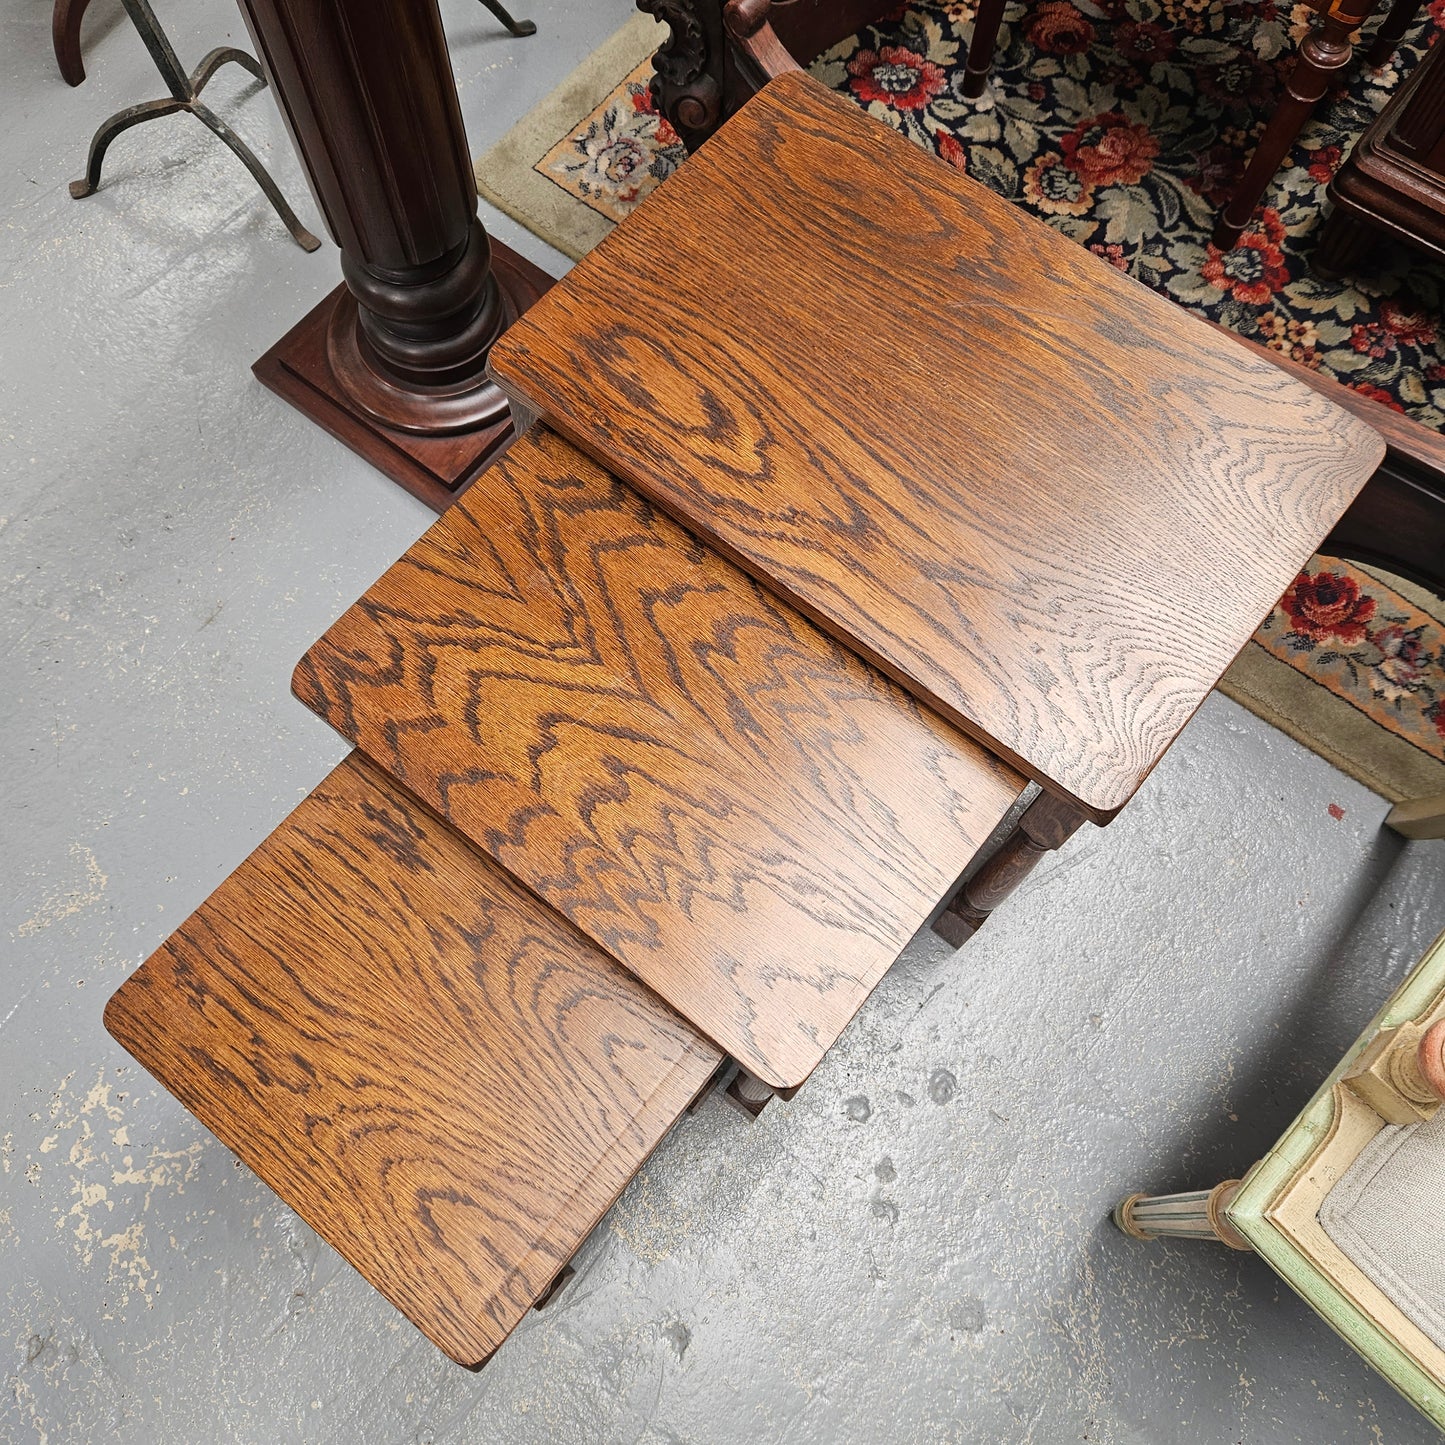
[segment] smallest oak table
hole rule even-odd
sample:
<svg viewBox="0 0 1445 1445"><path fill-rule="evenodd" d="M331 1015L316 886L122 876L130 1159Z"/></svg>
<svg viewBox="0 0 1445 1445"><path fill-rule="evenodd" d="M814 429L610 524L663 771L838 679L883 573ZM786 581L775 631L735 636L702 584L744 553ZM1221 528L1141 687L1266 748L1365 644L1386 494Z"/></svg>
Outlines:
<svg viewBox="0 0 1445 1445"><path fill-rule="evenodd" d="M1132 795L1378 465L1385 445L1367 425L797 72L775 79L504 335L491 354L490 371L524 414L539 416L953 722L1089 819L1106 823Z"/></svg>
<svg viewBox="0 0 1445 1445"><path fill-rule="evenodd" d="M717 1051L631 977L355 752L339 766L112 997L104 1015L109 1031L376 1288L455 1361L478 1368L551 1285L638 1167L708 1081L721 1060Z"/></svg>

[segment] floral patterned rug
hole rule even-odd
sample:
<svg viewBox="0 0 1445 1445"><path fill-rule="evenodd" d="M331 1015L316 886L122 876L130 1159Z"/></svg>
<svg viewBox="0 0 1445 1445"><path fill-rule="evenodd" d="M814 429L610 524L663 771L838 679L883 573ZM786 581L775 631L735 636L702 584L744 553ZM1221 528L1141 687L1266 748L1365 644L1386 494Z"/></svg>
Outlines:
<svg viewBox="0 0 1445 1445"><path fill-rule="evenodd" d="M1445 0L1434 0L1420 29L1380 71L1358 65L1305 131L1242 244L1223 255L1207 241L1212 223L1269 108L1311 11L1276 0L1035 0L1008 9L988 93L977 103L962 98L963 61L975 3L904 5L817 60L812 73L918 143L1175 301L1436 428L1445 427L1445 334L1439 321L1445 274L1403 248L1383 242L1358 278L1325 282L1307 269L1326 185L1343 154L1445 23ZM1226 680L1224 690L1390 798L1445 790L1445 604L1382 574L1319 556L1296 581ZM555 129L531 170L601 217L618 222L686 158L682 144L649 95L650 65L646 60L617 79L582 121Z"/></svg>
<svg viewBox="0 0 1445 1445"><path fill-rule="evenodd" d="M1224 690L1395 801L1441 791L1437 768L1445 762L1445 604L1385 574L1339 560L1317 556L1289 589L1254 638L1244 658L1228 676ZM1340 734L1353 731L1330 726L1329 712L1320 717L1319 702L1337 699L1390 738L1371 732L1357 750ZM1279 666L1293 671L1303 687L1281 688L1269 673ZM1253 679L1261 673L1276 684L1258 699Z"/></svg>
<svg viewBox="0 0 1445 1445"><path fill-rule="evenodd" d="M1441 0L1391 63L1377 71L1357 63L1346 86L1327 99L1276 178L1255 225L1228 254L1209 246L1209 231L1280 91L1284 74L1313 11L1279 0L1033 0L1007 10L989 93L980 103L962 99L962 64L974 6L968 3L900 9L895 19L854 36L815 64L813 73L881 119L1181 305L1321 370L1433 427L1445 427L1445 352L1439 318L1445 295L1441 269L1400 247L1382 244L1359 277L1343 283L1312 277L1307 262L1320 222L1325 186L1351 143L1383 105L1445 21Z"/></svg>

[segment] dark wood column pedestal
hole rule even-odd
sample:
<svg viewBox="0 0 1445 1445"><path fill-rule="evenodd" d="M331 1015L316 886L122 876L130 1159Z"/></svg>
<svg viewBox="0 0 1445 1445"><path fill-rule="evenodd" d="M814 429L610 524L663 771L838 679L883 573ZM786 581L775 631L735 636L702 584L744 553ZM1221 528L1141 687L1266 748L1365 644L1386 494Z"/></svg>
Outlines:
<svg viewBox="0 0 1445 1445"><path fill-rule="evenodd" d="M545 273L487 236L476 213L477 193L437 0L241 0L239 4L330 233L340 248L343 283L261 358L253 368L259 379L415 495L441 511L513 435L508 402L484 374L489 348L509 323L552 283Z"/></svg>

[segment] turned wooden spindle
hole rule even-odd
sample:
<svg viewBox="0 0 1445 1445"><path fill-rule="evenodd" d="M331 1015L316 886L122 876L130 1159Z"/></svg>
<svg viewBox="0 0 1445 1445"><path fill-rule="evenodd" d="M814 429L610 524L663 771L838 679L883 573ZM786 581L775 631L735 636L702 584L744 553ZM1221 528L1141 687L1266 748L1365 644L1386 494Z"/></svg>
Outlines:
<svg viewBox="0 0 1445 1445"><path fill-rule="evenodd" d="M1352 0L1332 7L1302 41L1285 87L1285 93L1274 111L1231 198L1217 222L1212 237L1213 244L1221 250L1232 249L1250 223L1257 206L1314 109L1352 57L1351 36L1375 8L1372 0Z"/></svg>
<svg viewBox="0 0 1445 1445"><path fill-rule="evenodd" d="M756 1119L779 1091L746 1071L739 1069L724 1091L726 1099L749 1118Z"/></svg>
<svg viewBox="0 0 1445 1445"><path fill-rule="evenodd" d="M1027 878L1041 858L1062 845L1086 819L1076 807L1047 793L1041 793L1024 811L1013 828L978 871L966 881L933 924L933 930L957 948L985 923L990 914Z"/></svg>

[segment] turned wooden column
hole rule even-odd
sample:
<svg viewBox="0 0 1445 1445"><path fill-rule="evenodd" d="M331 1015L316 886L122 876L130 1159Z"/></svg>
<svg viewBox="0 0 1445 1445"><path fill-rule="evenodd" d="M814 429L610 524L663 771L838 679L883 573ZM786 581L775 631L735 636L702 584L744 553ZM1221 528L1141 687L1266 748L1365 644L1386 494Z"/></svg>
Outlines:
<svg viewBox="0 0 1445 1445"><path fill-rule="evenodd" d="M484 374L489 348L505 327L551 283L549 277L488 237L477 215L477 192L437 0L238 0L326 224L341 253L343 284L255 364L258 378L439 511L510 437L513 427L506 399Z"/></svg>
<svg viewBox="0 0 1445 1445"><path fill-rule="evenodd" d="M957 948L986 922L990 915L1029 875L1046 854L1062 846L1087 819L1076 806L1045 792L1038 795L1026 808L996 848L933 921L933 930Z"/></svg>

